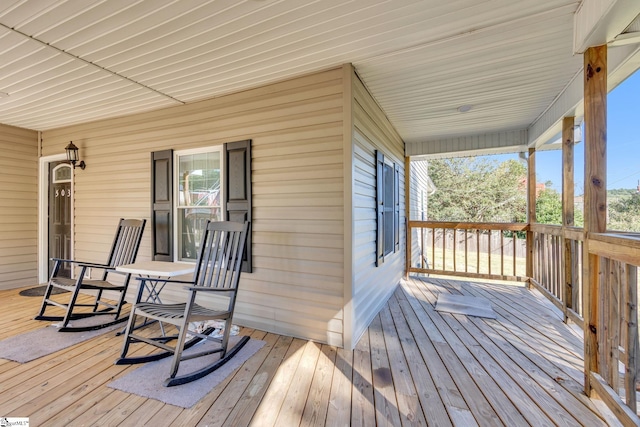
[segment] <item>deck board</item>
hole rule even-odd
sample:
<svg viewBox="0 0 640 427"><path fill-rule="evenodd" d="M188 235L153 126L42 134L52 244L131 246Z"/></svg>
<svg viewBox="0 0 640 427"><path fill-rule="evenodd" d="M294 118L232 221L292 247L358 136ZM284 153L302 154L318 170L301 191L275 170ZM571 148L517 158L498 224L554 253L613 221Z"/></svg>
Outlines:
<svg viewBox="0 0 640 427"><path fill-rule="evenodd" d="M353 363L351 411L351 426L365 426L370 424L370 420L375 419L375 411L373 391L373 376L370 362L371 358L369 332L365 331L355 348L353 354Z"/></svg>
<svg viewBox="0 0 640 427"><path fill-rule="evenodd" d="M372 373L376 421L379 426L396 426L400 425L400 417L395 392L392 386L393 380L391 376L391 368L381 321L380 314L374 318L369 328L371 352Z"/></svg>
<svg viewBox="0 0 640 427"><path fill-rule="evenodd" d="M540 378L534 377L535 367L531 364L527 366L533 371L524 370L522 365L508 355L486 335L482 331L485 327L497 322L491 319L484 320L473 316L454 315L442 315L449 325L457 330L458 335L472 352L476 342L485 352L476 351L476 357L493 378L500 379L500 385L518 405L520 412L525 415L531 424L548 425L554 422L560 425L575 425L576 421L559 402L563 395L550 396L545 389L549 387L553 390L553 385L548 382L539 383ZM528 384L527 388L513 387L518 384ZM589 419L588 422L596 422L596 419ZM520 363L525 361L518 359L516 354L516 358ZM538 408L529 406L537 404ZM540 408L544 414L540 414Z"/></svg>
<svg viewBox="0 0 640 427"><path fill-rule="evenodd" d="M393 318L399 336L404 337L399 343L402 348L397 350L402 352L406 357L406 366L412 377L406 375L408 387L413 385L418 399L427 420L438 426L446 426L453 425L444 404L442 397L439 393L435 383L430 375L423 375L424 372L428 372L427 365L421 356L416 342L411 333L407 322L402 312L398 300L393 296L389 302L390 313Z"/></svg>
<svg viewBox="0 0 640 427"><path fill-rule="evenodd" d="M266 341L265 346L194 406L185 409L108 388L107 383L136 367L113 365L123 339L108 333L25 364L0 360L0 383L5 391L0 396L0 416L30 417L31 425L48 426L114 425L125 426L281 426L285 425L320 426L411 426L426 425L451 426L572 425L599 426L606 425L595 404L582 393L582 341L580 335L562 323L562 314L538 293L517 285L502 285L437 278L415 277L402 282L352 351L257 330L243 329L242 333ZM38 310L40 298L18 296L18 290L0 291L0 300L7 303L0 317L0 339L42 327L44 323L31 320ZM434 311L437 295L443 292L488 298L499 316L496 320Z"/></svg>

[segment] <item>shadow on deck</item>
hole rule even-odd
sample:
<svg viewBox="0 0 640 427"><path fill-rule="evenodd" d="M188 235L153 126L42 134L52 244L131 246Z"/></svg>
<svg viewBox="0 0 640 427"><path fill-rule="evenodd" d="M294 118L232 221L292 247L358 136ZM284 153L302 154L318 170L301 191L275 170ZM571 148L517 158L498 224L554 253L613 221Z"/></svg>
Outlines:
<svg viewBox="0 0 640 427"><path fill-rule="evenodd" d="M594 403L583 394L582 341L580 333L563 324L561 314L540 294L519 286L486 284L443 279L414 277L403 282L360 340L354 351L249 329L240 332L266 341L266 345L240 368L191 408L185 409L111 389L105 384L133 368L111 364L120 350L122 338L107 334L25 364L0 360L0 381L4 391L0 396L0 416L29 417L32 425L150 425L157 426L230 425L282 426L299 425L426 425L487 426L606 425ZM37 309L40 299L20 297L17 290L0 291L5 308L0 316L0 339L40 327L42 323L30 320ZM490 300L498 316L496 320L438 312L433 308L440 292L482 297Z"/></svg>

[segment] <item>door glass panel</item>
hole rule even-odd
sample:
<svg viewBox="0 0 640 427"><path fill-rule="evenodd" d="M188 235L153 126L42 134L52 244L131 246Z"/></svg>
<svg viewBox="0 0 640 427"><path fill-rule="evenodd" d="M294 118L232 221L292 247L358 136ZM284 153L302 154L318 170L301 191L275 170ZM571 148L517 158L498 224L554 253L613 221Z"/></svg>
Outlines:
<svg viewBox="0 0 640 427"><path fill-rule="evenodd" d="M72 174L72 169L70 165L66 164L61 164L54 167L52 181L54 183L71 182Z"/></svg>

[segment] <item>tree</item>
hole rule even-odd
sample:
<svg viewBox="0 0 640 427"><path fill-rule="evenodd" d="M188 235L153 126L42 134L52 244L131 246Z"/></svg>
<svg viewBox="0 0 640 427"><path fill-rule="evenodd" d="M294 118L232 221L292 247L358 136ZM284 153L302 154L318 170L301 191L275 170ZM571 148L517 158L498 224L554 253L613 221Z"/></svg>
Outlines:
<svg viewBox="0 0 640 427"><path fill-rule="evenodd" d="M555 190L550 188L546 188L538 194L536 201L536 223L562 225L562 202L560 194Z"/></svg>
<svg viewBox="0 0 640 427"><path fill-rule="evenodd" d="M608 211L609 215L608 225L608 229L620 231L625 231L640 232L640 194L636 193L627 198L620 198L609 203L609 207Z"/></svg>
<svg viewBox="0 0 640 427"><path fill-rule="evenodd" d="M553 182L547 182L545 190L542 190L538 195L536 199L536 222L543 224L562 225L562 203L561 194L555 190L551 188ZM574 210L574 227L583 227L584 223L584 216L582 210Z"/></svg>
<svg viewBox="0 0 640 427"><path fill-rule="evenodd" d="M501 163L484 158L470 157L432 160L429 164L429 174L436 188L436 192L429 200L429 219L439 221L496 222L524 222L526 218L526 167L516 160L508 160Z"/></svg>

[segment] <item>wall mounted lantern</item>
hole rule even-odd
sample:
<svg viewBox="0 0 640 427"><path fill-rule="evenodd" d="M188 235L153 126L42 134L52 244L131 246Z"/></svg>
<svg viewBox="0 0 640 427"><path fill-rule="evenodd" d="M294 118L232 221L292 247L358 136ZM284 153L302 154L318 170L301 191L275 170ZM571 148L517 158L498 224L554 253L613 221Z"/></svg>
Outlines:
<svg viewBox="0 0 640 427"><path fill-rule="evenodd" d="M73 166L74 170L76 168L76 164L80 158L78 153L79 149L71 141L65 148L67 159ZM80 161L77 166L84 170L86 166L84 161Z"/></svg>

